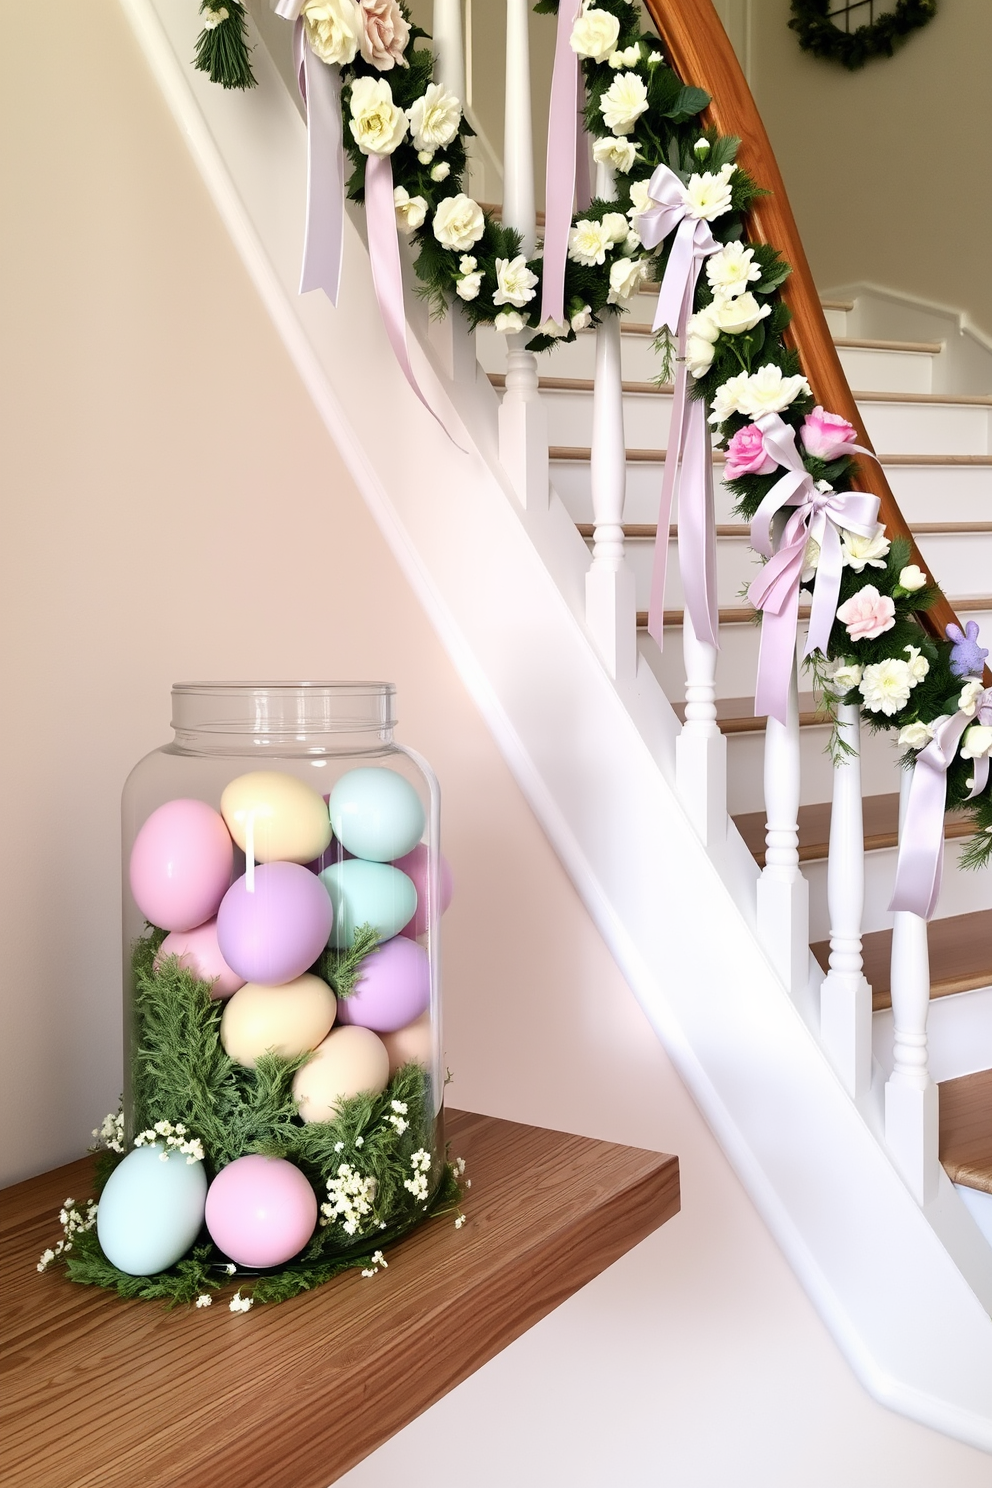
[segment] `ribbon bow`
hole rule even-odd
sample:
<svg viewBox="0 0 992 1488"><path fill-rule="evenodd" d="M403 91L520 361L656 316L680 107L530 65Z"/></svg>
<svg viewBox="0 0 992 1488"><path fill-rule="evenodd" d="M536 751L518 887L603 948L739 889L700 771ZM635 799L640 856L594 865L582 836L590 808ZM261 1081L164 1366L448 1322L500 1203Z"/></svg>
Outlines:
<svg viewBox="0 0 992 1488"><path fill-rule="evenodd" d="M645 248L655 248L674 231L675 235L662 281L652 329L666 326L677 339L678 353L670 433L660 503L652 579L648 631L661 647L663 643L664 609L669 532L673 500L678 486L679 560L688 619L697 638L719 648L716 591L716 547L712 492L712 462L704 401L687 399L686 330L703 261L721 248L705 220L690 215L684 187L676 174L665 165L657 166L647 189L652 205L636 219L637 231Z"/></svg>
<svg viewBox="0 0 992 1488"><path fill-rule="evenodd" d="M821 548L815 578L808 636L804 656L818 650L826 652L837 608L843 563L841 528L869 538L878 530L879 497L867 493L818 488L805 468L796 445L795 431L776 413L766 414L757 419L765 450L785 471L762 501L751 522L750 545L769 561L748 589L748 598L763 614L755 699L755 716L768 714L785 724L798 621L799 591L809 540L815 540ZM772 533L772 518L784 508L793 508L776 547Z"/></svg>
<svg viewBox="0 0 992 1488"><path fill-rule="evenodd" d="M957 754L962 735L973 722L992 727L992 691L991 687L977 695L974 713L959 711L953 716L936 721L932 741L917 755L900 837L894 889L889 909L895 911L909 911L929 921L936 910L942 880L947 770ZM973 760L974 772L967 800L973 799L984 791L989 781L990 763L987 755Z"/></svg>

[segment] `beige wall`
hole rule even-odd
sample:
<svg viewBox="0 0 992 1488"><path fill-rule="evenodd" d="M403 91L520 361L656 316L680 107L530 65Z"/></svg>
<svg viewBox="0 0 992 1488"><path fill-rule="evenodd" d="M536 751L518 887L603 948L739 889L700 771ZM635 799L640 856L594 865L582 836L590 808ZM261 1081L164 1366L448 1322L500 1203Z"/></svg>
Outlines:
<svg viewBox="0 0 992 1488"><path fill-rule="evenodd" d="M119 1093L118 795L129 766L168 736L169 683L178 677L388 676L399 684L403 736L434 761L445 793L446 844L458 888L445 928L447 1047L455 1100L473 1108L679 1152L683 1165L683 1214L355 1472L355 1487L601 1488L675 1483L681 1488L865 1488L876 1483L987 1485L990 1460L877 1408L854 1381L705 1127L598 937L338 459L236 257L114 0L88 0L83 28L76 3L52 0L40 75L36 16L25 7L0 6L2 415L4 717L0 1139L7 1174L29 1173L75 1156Z"/></svg>

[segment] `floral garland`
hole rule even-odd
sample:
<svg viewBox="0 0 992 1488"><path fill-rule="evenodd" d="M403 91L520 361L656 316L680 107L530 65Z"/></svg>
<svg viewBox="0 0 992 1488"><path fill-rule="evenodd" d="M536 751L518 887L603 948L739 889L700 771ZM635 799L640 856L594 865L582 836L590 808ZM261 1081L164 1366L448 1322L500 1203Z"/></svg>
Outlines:
<svg viewBox="0 0 992 1488"><path fill-rule="evenodd" d="M937 0L898 0L893 9L884 13L872 22L849 32L843 31L829 18L832 0L792 0L793 17L789 22L790 28L797 32L801 48L820 58L837 61L850 70L856 70L875 57L892 56L895 48L910 32L927 24L937 13Z"/></svg>
<svg viewBox="0 0 992 1488"><path fill-rule="evenodd" d="M759 521L785 480L804 490L794 581L820 605L830 596L827 632L807 661L830 703L858 704L869 728L896 730L910 765L950 720L975 720L956 733L946 769L946 804L968 810L976 831L963 860L977 867L992 857L992 805L987 762L992 751L992 696L981 683L984 658L974 623L935 642L918 620L939 598L940 589L910 559L910 545L873 520L859 531L829 517L853 491L855 432L848 422L816 405L797 352L782 339L791 314L777 292L791 270L772 245L746 241L746 211L761 189L735 161L740 141L699 122L709 95L687 84L667 65L659 38L640 29L638 10L626 0L584 0L570 35L585 83L585 128L593 139L593 159L613 167L614 199L595 199L570 227L564 285L565 322L537 321L544 261L522 253L520 235L463 192L468 127L459 100L433 78L433 59L399 0L303 0L299 20L314 55L340 71L344 143L352 166L347 195L361 202L369 156L391 156L397 220L412 244L421 293L442 314L456 298L471 327L489 324L505 334L530 333L527 348L539 352L625 311L645 283L663 283L676 243L675 232L648 248L647 217L658 205L650 190L659 172L675 180L682 216L711 234L704 272L697 282L682 347L664 328L658 338L661 382L670 380L677 353L693 378L690 397L705 400L709 423L727 452L725 480L742 518ZM757 580L751 591L759 608L772 606ZM556 14L559 0L538 0L535 11ZM825 571L828 537L837 570L828 578ZM801 506L795 497L777 502L784 509ZM238 20L235 5L223 25ZM781 551L765 553L781 566Z"/></svg>

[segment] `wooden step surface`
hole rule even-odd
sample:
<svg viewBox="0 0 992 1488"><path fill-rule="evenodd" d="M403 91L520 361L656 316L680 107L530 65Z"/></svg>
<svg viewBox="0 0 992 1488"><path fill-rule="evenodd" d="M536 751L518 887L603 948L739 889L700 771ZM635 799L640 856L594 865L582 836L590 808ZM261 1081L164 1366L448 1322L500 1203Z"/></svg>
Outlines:
<svg viewBox="0 0 992 1488"><path fill-rule="evenodd" d="M877 459L882 466L921 467L992 467L992 454L949 455L923 454L880 454ZM588 462L591 457L591 447L551 446L548 451L551 462ZM663 464L667 455L667 450L659 448L627 449L626 453L627 463L650 463ZM715 464L724 463L726 457L723 451L713 450L713 460Z"/></svg>
<svg viewBox="0 0 992 1488"><path fill-rule="evenodd" d="M992 407L992 394L924 393L852 390L853 397L860 402L873 402L977 406ZM550 376L538 376L539 389L551 391L590 392L594 389L593 379ZM649 381L623 380L622 387L624 393L653 395L672 394L672 384ZM491 372L486 375L494 388L505 387L505 374Z"/></svg>
<svg viewBox="0 0 992 1488"><path fill-rule="evenodd" d="M937 522L909 524L914 535L961 535L978 536L992 534L992 522ZM657 524L632 524L624 523L622 527L624 538L635 541L656 540ZM747 523L716 524L715 530L717 538L745 539L749 538L749 527ZM583 539L592 539L595 535L595 523L576 522L576 528ZM672 524L669 529L669 540L677 539L677 525Z"/></svg>
<svg viewBox="0 0 992 1488"><path fill-rule="evenodd" d="M750 604L720 607L718 613L720 625L758 624L758 613ZM949 596L948 601L958 615L992 610L992 595L973 596ZM665 609L663 623L666 628L680 628L683 623L684 609ZM648 622L648 611L637 611L637 629L646 630ZM799 620L808 620L810 615L810 603L801 603L798 612Z"/></svg>
<svg viewBox="0 0 992 1488"><path fill-rule="evenodd" d="M765 731L766 721L764 716L755 717L753 699L743 698L720 698L716 700L717 721L721 732L727 735L761 732ZM824 726L830 723L829 715L817 707L817 701L812 693L799 693L800 727ZM672 705L678 717L684 721L686 703L680 700Z"/></svg>
<svg viewBox="0 0 992 1488"><path fill-rule="evenodd" d="M677 1158L449 1110L445 1125L453 1155L465 1157L472 1186L462 1205L468 1222L456 1231L451 1214L432 1220L389 1250L387 1269L368 1279L352 1271L293 1301L232 1315L222 1297L206 1309L164 1307L69 1283L58 1271L36 1272L37 1257L58 1235L57 1213L68 1194L80 1201L89 1193L89 1158L5 1190L0 1217L0 1252L6 1304L0 1358L3 1382L0 1480L6 1488L325 1488L680 1209Z"/></svg>
<svg viewBox="0 0 992 1488"><path fill-rule="evenodd" d="M871 350L919 355L933 356L941 353L943 349L943 342L898 341L894 340L853 338L833 336L833 344L841 349ZM655 337L657 333L651 323L635 322L621 319L621 334L642 337ZM589 328L581 334L594 334L594 328Z"/></svg>
<svg viewBox="0 0 992 1488"><path fill-rule="evenodd" d="M932 999L992 985L992 909L931 920L928 937ZM892 935L891 928L869 933L863 937L863 955L865 975L871 986L873 1011L891 1007L890 965ZM812 944L811 949L819 964L826 970L829 962L829 940Z"/></svg>
<svg viewBox="0 0 992 1488"><path fill-rule="evenodd" d="M939 1159L953 1182L992 1194L992 1069L979 1072L941 1083L939 1087Z"/></svg>
<svg viewBox="0 0 992 1488"><path fill-rule="evenodd" d="M863 802L865 851L880 850L895 847L898 840L898 793L864 796ZM828 802L799 806L799 862L807 862L827 859L831 806ZM736 814L734 820L748 848L760 866L764 865L766 816L764 811ZM945 840L957 839L971 835L972 828L959 812L945 815Z"/></svg>

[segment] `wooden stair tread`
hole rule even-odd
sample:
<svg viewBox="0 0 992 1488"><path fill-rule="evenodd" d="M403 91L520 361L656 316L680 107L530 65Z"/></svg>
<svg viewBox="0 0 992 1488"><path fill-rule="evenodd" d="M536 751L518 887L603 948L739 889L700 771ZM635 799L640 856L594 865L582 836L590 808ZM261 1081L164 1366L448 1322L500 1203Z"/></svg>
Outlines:
<svg viewBox="0 0 992 1488"><path fill-rule="evenodd" d="M939 1087L939 1152L940 1160L952 1181L992 1194L992 1070L984 1070L941 1083Z"/></svg>
<svg viewBox="0 0 992 1488"><path fill-rule="evenodd" d="M54 1488L84 1480L104 1488L165 1488L197 1483L222 1488L325 1488L679 1210L679 1168L674 1157L451 1110L445 1120L454 1155L464 1156L472 1186L462 1206L469 1222L456 1232L452 1214L429 1222L389 1250L388 1268L369 1280L352 1271L293 1301L233 1316L222 1299L209 1308L166 1311L160 1303L126 1301L101 1289L74 1285L57 1272L37 1273L38 1255L56 1238L58 1211L68 1193L81 1200L89 1191L90 1158L7 1189L0 1224L7 1308L0 1353L7 1421L4 1448L4 1488Z"/></svg>
<svg viewBox="0 0 992 1488"><path fill-rule="evenodd" d="M755 717L753 710L753 699L742 698L720 698L716 700L717 721L722 733L729 734L764 732L766 724L765 716ZM800 726L823 726L829 722L829 715L817 709L813 693L799 693ZM672 704L673 708L680 720L684 721L686 703L681 701Z"/></svg>
<svg viewBox="0 0 992 1488"><path fill-rule="evenodd" d="M858 402L887 402L921 404L959 405L992 407L992 394L925 393L852 390L852 395ZM593 379L553 376L538 378L539 388L551 391L591 392L594 387ZM654 395L663 394L670 395L673 390L672 384L662 384L651 381L632 381L624 380L621 387L625 393ZM491 372L486 375L494 387L505 387L505 374Z"/></svg>
<svg viewBox="0 0 992 1488"><path fill-rule="evenodd" d="M992 534L992 522L937 522L933 523L911 523L910 528L914 535L981 535ZM625 539L654 541L657 534L657 525L624 523L622 528ZM724 523L715 525L716 537L746 539L749 535L748 523ZM576 522L576 527L582 538L591 539L595 534L595 524ZM677 539L677 526L673 523L669 529L669 539Z"/></svg>
<svg viewBox="0 0 992 1488"><path fill-rule="evenodd" d="M992 909L932 920L928 936L931 985L931 999L992 985ZM886 928L863 936L863 954L865 974L872 988L873 1012L891 1006L890 968L892 931ZM814 955L825 971L828 966L830 941L820 941L811 946Z"/></svg>
<svg viewBox="0 0 992 1488"><path fill-rule="evenodd" d="M987 611L992 609L992 595L977 596L948 596L948 602L957 614ZM749 605L720 607L718 613L720 626L756 623L756 611ZM682 627L684 611L680 608L664 610L664 626L669 629ZM637 629L644 630L648 626L648 611L637 611ZM800 603L798 617L801 621L810 617L810 603Z"/></svg>
<svg viewBox="0 0 992 1488"><path fill-rule="evenodd" d="M864 796L863 800L865 851L871 851L895 847L898 839L898 793ZM798 815L799 837L799 861L804 862L827 859L831 805L827 802L801 806ZM764 866L765 832L766 816L764 810L735 815L733 819L749 850L760 865ZM972 829L959 813L949 814L945 817L945 839L956 839L970 835Z"/></svg>
<svg viewBox="0 0 992 1488"><path fill-rule="evenodd" d="M871 350L931 356L942 353L944 343L854 338L834 336L832 344L841 349ZM650 323L621 321L621 334L643 337L653 337L657 334ZM584 334L594 334L594 328L589 328Z"/></svg>
<svg viewBox="0 0 992 1488"><path fill-rule="evenodd" d="M877 459L882 466L911 467L954 467L967 466L992 467L992 454L986 455L879 454ZM549 457L552 461L588 462L591 458L591 447L550 446ZM663 464L667 456L667 449L642 448L626 450L627 463L654 463ZM714 463L724 463L726 457L723 451L713 450Z"/></svg>

